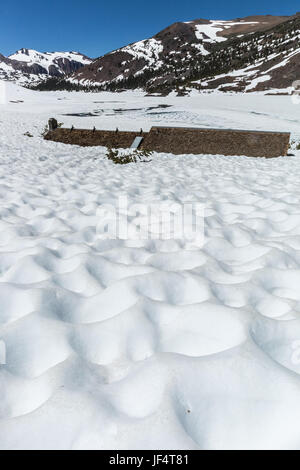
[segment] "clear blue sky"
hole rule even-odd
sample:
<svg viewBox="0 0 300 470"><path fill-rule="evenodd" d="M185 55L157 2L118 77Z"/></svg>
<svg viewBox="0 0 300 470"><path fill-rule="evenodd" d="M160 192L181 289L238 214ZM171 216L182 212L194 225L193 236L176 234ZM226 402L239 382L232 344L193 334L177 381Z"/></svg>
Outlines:
<svg viewBox="0 0 300 470"><path fill-rule="evenodd" d="M176 21L185 21L198 18L217 19L229 19L256 14L291 15L300 10L299 0L251 0L246 1L236 0L214 0L210 1L182 0L71 0L1 0L0 7L0 53L8 55L23 47L46 51L78 50L92 57L97 57L112 50L144 38L149 37Z"/></svg>

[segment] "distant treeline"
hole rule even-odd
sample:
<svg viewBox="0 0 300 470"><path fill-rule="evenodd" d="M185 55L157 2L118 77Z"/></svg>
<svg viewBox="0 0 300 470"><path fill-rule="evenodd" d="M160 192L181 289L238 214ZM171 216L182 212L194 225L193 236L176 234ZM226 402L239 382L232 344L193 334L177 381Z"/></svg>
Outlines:
<svg viewBox="0 0 300 470"><path fill-rule="evenodd" d="M71 82L63 78L51 77L44 81L42 81L36 84L28 85L28 88L39 91L83 91L87 92L92 91L100 91L99 88L101 87L89 87L74 83Z"/></svg>

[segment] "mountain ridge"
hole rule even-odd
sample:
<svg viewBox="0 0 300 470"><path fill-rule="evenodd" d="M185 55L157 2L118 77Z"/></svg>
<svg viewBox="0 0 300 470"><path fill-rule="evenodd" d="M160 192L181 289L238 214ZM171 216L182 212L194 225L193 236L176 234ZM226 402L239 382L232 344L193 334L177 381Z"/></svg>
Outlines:
<svg viewBox="0 0 300 470"><path fill-rule="evenodd" d="M276 93L287 93L300 75L300 13L290 16L255 15L231 20L209 20L201 18L189 21L173 23L157 33L151 38L141 40L107 53L95 59L91 59L77 52L43 53L29 49L21 49L8 57L0 56L0 79L3 72L6 77L38 90L73 89L118 91L124 89L143 89L149 93L169 93L172 89L184 94L186 89L196 89L202 91L210 91L214 90L236 92L268 91Z"/></svg>
<svg viewBox="0 0 300 470"><path fill-rule="evenodd" d="M211 89L222 88L222 91L244 91L260 89L287 88L299 75L297 66L293 67L294 73L289 73L283 84L279 76L274 72L275 79L270 78L269 86L265 75L260 75L264 64L260 64L257 73L251 72L252 80L243 80L244 76L241 71L241 80L230 78L229 83L225 78L220 76L238 70L238 62L244 67L252 65L256 67L249 52L252 47L254 58L260 59L260 50L267 50L265 42L270 43L270 54L265 56L265 62L274 59L271 49L276 50L274 39L270 38L269 31L273 31L280 36L280 28L285 25L293 27L293 22L297 23L297 32L295 29L295 41L300 38L299 13L291 16L256 15L230 20L213 20L199 19L186 22L176 22L156 34L151 38L140 41L118 49L96 59L90 64L71 75L67 80L76 85L88 87L96 86L113 91L124 88L143 88L150 92L167 92L183 85L203 89ZM237 49L241 49L241 53L233 51L230 58L226 52L230 49L232 41ZM203 79L217 78L218 82L208 81L202 83ZM219 63L218 67L212 66L214 57ZM258 78L257 87L253 81ZM256 40L260 41L259 45L254 44ZM290 61L288 68L294 62ZM286 47L287 53L290 47ZM300 59L298 55L296 62Z"/></svg>

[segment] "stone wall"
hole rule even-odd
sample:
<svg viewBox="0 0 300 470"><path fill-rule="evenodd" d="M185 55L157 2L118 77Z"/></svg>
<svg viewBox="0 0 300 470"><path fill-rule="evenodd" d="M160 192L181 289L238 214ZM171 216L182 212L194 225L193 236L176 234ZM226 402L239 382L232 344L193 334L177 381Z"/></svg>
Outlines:
<svg viewBox="0 0 300 470"><path fill-rule="evenodd" d="M288 152L290 137L289 133L215 129L185 128L161 127L152 127L149 133L128 132L120 131L99 131L76 129L69 129L59 128L48 133L45 137L45 139L63 143L84 146L102 146L116 148L129 148L132 144L136 136L143 136L144 138L140 148L164 153L183 154L200 154L243 155L255 157L271 157L286 156Z"/></svg>
<svg viewBox="0 0 300 470"><path fill-rule="evenodd" d="M255 157L275 157L287 155L291 135L287 133L230 130L189 128L153 127L145 138L142 147L159 152L164 152L176 154L200 154L243 155Z"/></svg>
<svg viewBox="0 0 300 470"><path fill-rule="evenodd" d="M116 148L126 148L130 147L134 139L137 135L141 135L136 132L110 131L98 131L78 129L72 129L59 128L46 134L45 139L48 140L69 144L83 146L102 146Z"/></svg>

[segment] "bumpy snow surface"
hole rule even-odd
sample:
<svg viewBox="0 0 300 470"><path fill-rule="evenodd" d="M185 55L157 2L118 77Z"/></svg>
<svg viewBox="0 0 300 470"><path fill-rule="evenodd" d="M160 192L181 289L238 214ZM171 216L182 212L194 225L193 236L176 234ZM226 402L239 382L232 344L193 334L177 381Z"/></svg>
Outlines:
<svg viewBox="0 0 300 470"><path fill-rule="evenodd" d="M201 95L183 98L145 98L142 93L96 94L38 93L11 86L7 89L8 102L0 107L0 339L6 347L6 363L0 366L0 449L164 448L175 449L300 448L300 267L300 152L291 150L293 156L269 160L238 157L153 154L151 162L117 166L105 158L105 149L73 147L42 140L41 133L48 118L54 116L66 126L130 129L149 128L152 124L227 127L291 131L294 140L300 140L300 105L294 105L289 97ZM197 201L205 204L205 241L202 249L182 240L107 240L96 230L98 209L104 203L116 204L118 195L126 195L130 202ZM86 113L98 110L96 117L63 116L72 113ZM170 108L148 109L160 104L170 104Z"/></svg>

